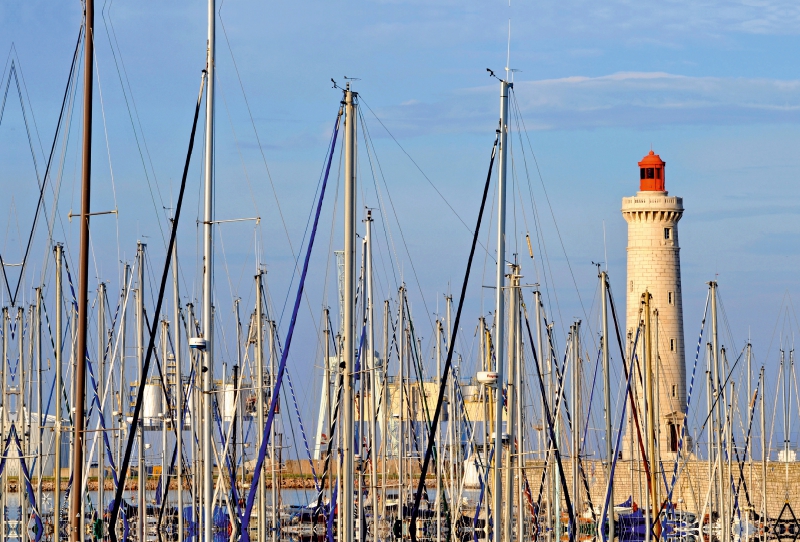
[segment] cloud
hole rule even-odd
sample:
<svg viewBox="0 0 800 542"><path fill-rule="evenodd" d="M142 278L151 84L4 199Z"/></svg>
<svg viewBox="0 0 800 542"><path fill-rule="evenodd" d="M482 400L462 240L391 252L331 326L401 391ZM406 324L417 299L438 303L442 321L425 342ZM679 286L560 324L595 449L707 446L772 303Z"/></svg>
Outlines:
<svg viewBox="0 0 800 542"><path fill-rule="evenodd" d="M710 35L730 32L756 34L796 34L800 32L800 4L790 0L667 0L656 2L620 0L598 3L586 0L570 3L567 9L572 12L572 30L595 33L625 30L632 36L638 35L656 39L655 29L673 34L700 34ZM564 11L563 2L546 3L553 15Z"/></svg>
<svg viewBox="0 0 800 542"><path fill-rule="evenodd" d="M614 39L647 40L667 40L678 35L703 36L717 36L728 33L783 35L800 34L800 4L792 0L662 0L656 1L608 0L604 2L585 0L562 1L547 0L539 3L514 5L508 13L514 20L516 29L523 32L535 28L539 33L544 32L546 37L581 36L606 36ZM398 30L414 25L421 18L432 20L437 24L452 24L454 13L460 23L474 24L473 33L487 27L486 22L498 13L498 4L466 0L462 3L455 3L450 0L422 2L418 0L377 0L376 5L406 7L405 13L398 13L400 20L395 20L388 28Z"/></svg>
<svg viewBox="0 0 800 542"><path fill-rule="evenodd" d="M577 76L515 83L514 97L528 129L586 129L606 127L656 127L668 125L717 125L791 123L800 121L800 80L782 80L757 78L693 77L660 72L621 72L597 77ZM471 131L484 130L497 116L497 85L458 90L436 102L407 101L397 106L382 108L378 114L395 127L409 135L434 132Z"/></svg>

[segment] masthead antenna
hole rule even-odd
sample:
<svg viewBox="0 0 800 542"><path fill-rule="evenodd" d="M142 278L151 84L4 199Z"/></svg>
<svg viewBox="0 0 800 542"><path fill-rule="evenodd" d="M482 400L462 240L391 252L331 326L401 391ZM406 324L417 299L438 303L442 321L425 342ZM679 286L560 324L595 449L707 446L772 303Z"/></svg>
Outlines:
<svg viewBox="0 0 800 542"><path fill-rule="evenodd" d="M511 31L511 19L509 16L508 23L508 28L507 51L507 60L505 69L507 73L507 79L508 77L508 73L510 70L510 53ZM509 9L511 4L509 0Z"/></svg>

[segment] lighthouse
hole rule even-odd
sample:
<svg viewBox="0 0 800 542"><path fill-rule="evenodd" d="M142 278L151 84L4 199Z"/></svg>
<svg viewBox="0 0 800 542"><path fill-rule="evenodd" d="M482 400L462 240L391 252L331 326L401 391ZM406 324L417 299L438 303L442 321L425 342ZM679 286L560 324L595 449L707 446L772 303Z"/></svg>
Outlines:
<svg viewBox="0 0 800 542"><path fill-rule="evenodd" d="M686 404L686 377L678 225L683 213L683 198L668 195L665 182L665 162L651 150L639 163L639 190L635 196L623 198L621 211L628 227L626 297L627 301L626 324L630 349L641 326L643 334L647 308L649 304L649 332L646 337L640 336L637 347L637 354L640 361L645 359L643 347L649 340L650 374L643 374L652 386L654 434L658 452L662 460L672 457L677 450L684 418L683 412ZM635 428L629 422L623 453L625 459L637 458L639 449ZM636 395L640 421L644 419L642 407L647 393L639 388ZM640 364L642 374L646 371L645 364ZM649 303L644 302L647 294Z"/></svg>

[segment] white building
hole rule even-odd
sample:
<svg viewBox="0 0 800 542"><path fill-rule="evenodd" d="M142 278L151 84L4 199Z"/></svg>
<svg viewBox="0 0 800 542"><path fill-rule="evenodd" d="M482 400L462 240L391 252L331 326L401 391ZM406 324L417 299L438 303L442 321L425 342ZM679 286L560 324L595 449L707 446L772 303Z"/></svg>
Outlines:
<svg viewBox="0 0 800 542"><path fill-rule="evenodd" d="M25 456L25 461L31 477L35 477L38 470L34 459L38 457L40 440L39 419L38 413L30 412L30 421L25 415L23 423L17 421L18 415L11 412L7 421L2 414L3 407L0 407L0 420L5 420L4 424L0 423L2 430L2 440L0 447L4 447L13 423ZM53 476L55 455L54 444L54 437L55 415L45 415L44 420L44 425L41 431L43 476ZM20 454L15 439L12 438L9 443L6 467L6 472L11 476L19 476L21 472ZM69 458L69 444L70 434L65 432L62 437L62 467L68 466ZM68 419L63 422L64 427L69 426ZM28 413L27 409L23 412Z"/></svg>

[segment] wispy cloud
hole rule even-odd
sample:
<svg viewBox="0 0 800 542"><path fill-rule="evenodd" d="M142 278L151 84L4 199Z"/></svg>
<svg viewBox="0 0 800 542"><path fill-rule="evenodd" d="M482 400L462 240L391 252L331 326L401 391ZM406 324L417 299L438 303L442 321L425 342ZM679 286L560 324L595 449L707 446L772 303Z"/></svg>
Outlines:
<svg viewBox="0 0 800 542"><path fill-rule="evenodd" d="M800 4L792 0L665 0L655 1L609 0L602 2L575 0L570 2L548 0L531 4L514 5L508 14L514 17L518 30L536 29L540 32L553 32L557 35L606 36L616 39L669 40L664 34L717 36L728 33L738 33L783 35L800 33ZM376 4L404 8L406 13L398 13L400 20L394 21L385 28L405 31L409 28L417 28L416 21L423 17L435 25L452 24L455 12L459 24L475 24L473 31L480 31L493 16L498 14L498 4L476 1L454 2L450 0L431 1L409 0L378 0ZM412 4L415 10L406 9Z"/></svg>
<svg viewBox="0 0 800 542"><path fill-rule="evenodd" d="M755 123L780 123L800 121L800 80L784 80L749 78L694 77L658 72L622 72L598 77L579 76L533 81L520 81L515 84L514 94L519 111L523 114L528 129L571 129L609 127L650 127L668 125L725 125ZM396 127L409 134L484 129L488 120L497 116L497 86L457 90L438 102L409 101L394 107L383 108L380 113Z"/></svg>

